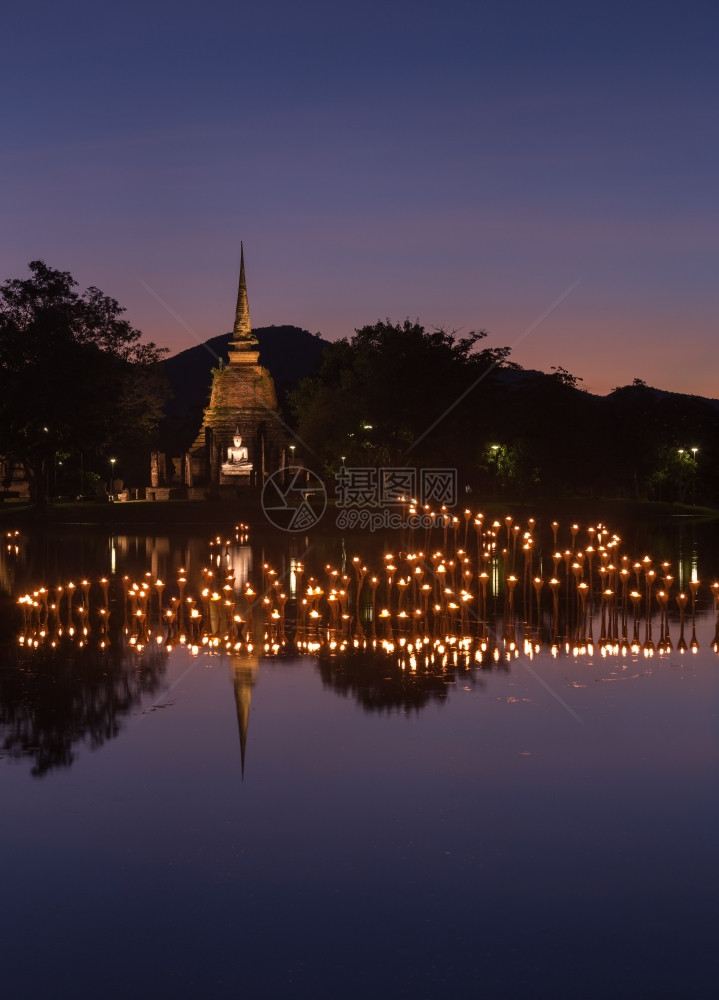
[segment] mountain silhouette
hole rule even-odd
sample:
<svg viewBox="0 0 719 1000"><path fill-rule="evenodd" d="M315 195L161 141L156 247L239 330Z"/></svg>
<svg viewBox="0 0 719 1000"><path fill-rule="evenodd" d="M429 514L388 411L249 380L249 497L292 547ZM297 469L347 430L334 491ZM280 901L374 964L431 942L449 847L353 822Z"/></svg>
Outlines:
<svg viewBox="0 0 719 1000"><path fill-rule="evenodd" d="M165 406L165 417L160 430L161 449L179 455L190 447L201 425L203 411L209 400L213 369L218 366L220 357L226 364L231 333L227 332L164 360L163 365L173 396ZM328 342L304 329L289 325L258 328L253 330L259 344L259 362L268 369L274 381L280 407L284 409L287 391L295 387L300 380L310 375L316 370Z"/></svg>

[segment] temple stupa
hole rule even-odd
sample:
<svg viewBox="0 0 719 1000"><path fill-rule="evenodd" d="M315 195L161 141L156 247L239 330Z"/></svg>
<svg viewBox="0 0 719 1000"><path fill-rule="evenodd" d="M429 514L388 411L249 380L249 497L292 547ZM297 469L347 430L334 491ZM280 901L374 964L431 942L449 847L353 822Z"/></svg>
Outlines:
<svg viewBox="0 0 719 1000"><path fill-rule="evenodd" d="M244 250L241 244L240 276L234 324L227 363L221 359L214 370L209 403L204 412L201 427L191 451L193 484L199 485L203 482L213 486L262 485L267 476L284 465L287 441L283 423L279 414L274 383L269 371L259 364L258 343L251 326L245 274Z"/></svg>

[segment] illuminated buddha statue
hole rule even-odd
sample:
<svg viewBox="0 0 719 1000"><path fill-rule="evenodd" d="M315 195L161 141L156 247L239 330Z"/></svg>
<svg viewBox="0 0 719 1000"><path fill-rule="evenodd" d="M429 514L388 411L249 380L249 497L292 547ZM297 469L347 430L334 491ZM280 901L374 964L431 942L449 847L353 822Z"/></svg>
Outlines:
<svg viewBox="0 0 719 1000"><path fill-rule="evenodd" d="M239 433L239 429L236 429L233 439L233 444L228 446L226 462L223 463L222 470L225 474L237 474L249 472L252 468L252 464L249 459L248 450L246 446L242 445L242 439Z"/></svg>
<svg viewBox="0 0 719 1000"><path fill-rule="evenodd" d="M237 430L233 438L233 445L228 447L228 462L232 464L248 464L248 451L246 447L242 445L242 439Z"/></svg>

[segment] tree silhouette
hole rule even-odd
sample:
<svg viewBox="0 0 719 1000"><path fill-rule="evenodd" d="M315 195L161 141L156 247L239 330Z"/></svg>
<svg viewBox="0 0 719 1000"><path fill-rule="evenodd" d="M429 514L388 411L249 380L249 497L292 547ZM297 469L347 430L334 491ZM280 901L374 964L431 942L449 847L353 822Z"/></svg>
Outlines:
<svg viewBox="0 0 719 1000"><path fill-rule="evenodd" d="M303 381L289 401L298 423L299 436L325 464L325 470L336 470L344 456L346 465L416 464L420 461L459 465L478 459L477 442L467 449L466 420L480 421L496 401L496 368L507 365L508 347L476 349L476 345L487 335L482 331L459 338L444 330L430 330L409 321L393 324L388 320L358 329L352 339L332 343L325 351L317 374Z"/></svg>
<svg viewBox="0 0 719 1000"><path fill-rule="evenodd" d="M166 654L152 643L140 655L123 645L121 638L115 633L115 642L105 651L87 645L81 648L69 641L58 644L57 648L31 649L12 648L0 667L0 752L17 760L31 760L33 777L41 777L53 770L71 766L81 745L96 749L119 734L128 716L139 707L144 696L158 691L166 669Z"/></svg>
<svg viewBox="0 0 719 1000"><path fill-rule="evenodd" d="M24 464L34 499L42 503L47 493L47 477L52 461L60 456L83 452L93 455L145 442L158 424L166 394L159 363L165 351L152 343L141 343L141 334L122 318L123 308L94 286L80 295L75 291L76 283L68 272L58 271L38 260L30 263L30 278L7 280L0 288L0 453Z"/></svg>

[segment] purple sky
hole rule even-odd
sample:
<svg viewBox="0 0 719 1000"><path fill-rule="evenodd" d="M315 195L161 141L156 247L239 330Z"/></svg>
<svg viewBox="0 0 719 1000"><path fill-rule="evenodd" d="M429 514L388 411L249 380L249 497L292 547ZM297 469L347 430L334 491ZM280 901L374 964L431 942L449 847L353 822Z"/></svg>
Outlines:
<svg viewBox="0 0 719 1000"><path fill-rule="evenodd" d="M385 317L460 330L487 329L489 345L517 344L512 358L526 367L565 366L598 393L640 377L663 388L718 397L719 236L716 17L714 4L504 2L395 0L355 3L285 0L126 3L41 2L5 9L0 49L3 101L0 278L20 276L36 257L117 298L136 327L174 353L195 344L194 338L143 286L149 285L202 340L232 328L241 238L244 242L253 325L295 323L332 340ZM575 282L577 286L519 343L524 332Z"/></svg>

